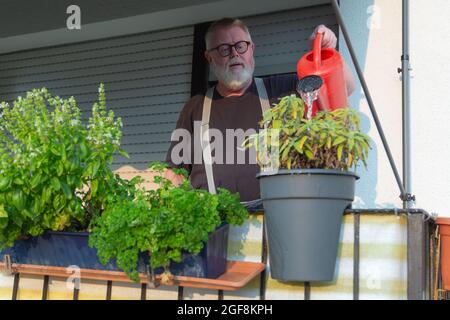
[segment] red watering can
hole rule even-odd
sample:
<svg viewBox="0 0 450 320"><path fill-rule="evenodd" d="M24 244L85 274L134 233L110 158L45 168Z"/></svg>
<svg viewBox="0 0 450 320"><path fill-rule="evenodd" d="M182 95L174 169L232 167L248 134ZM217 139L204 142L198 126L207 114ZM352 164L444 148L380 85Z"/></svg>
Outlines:
<svg viewBox="0 0 450 320"><path fill-rule="evenodd" d="M339 52L334 49L328 48L321 48L323 33L318 33L313 43L313 50L305 54L299 61L297 65L297 71L299 82L298 90L305 92L318 90L317 99L312 105L312 116L314 116L317 110L328 111L332 111L339 108L344 108L348 107L347 90L343 72L343 60Z"/></svg>

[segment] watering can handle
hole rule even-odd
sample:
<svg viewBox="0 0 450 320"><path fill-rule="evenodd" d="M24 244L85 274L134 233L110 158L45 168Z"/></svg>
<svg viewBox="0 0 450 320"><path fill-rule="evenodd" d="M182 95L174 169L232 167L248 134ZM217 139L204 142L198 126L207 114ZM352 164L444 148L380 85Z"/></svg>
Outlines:
<svg viewBox="0 0 450 320"><path fill-rule="evenodd" d="M321 59L322 61L321 54L321 46L323 35L323 33L317 33L313 43L313 55L314 67L317 69L319 69L321 65Z"/></svg>

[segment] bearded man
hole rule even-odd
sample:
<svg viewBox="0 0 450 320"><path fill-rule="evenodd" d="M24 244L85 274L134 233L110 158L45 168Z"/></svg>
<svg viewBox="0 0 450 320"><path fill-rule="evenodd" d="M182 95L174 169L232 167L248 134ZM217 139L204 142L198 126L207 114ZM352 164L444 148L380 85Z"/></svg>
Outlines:
<svg viewBox="0 0 450 320"><path fill-rule="evenodd" d="M214 194L219 186L234 192L240 192L241 201L250 201L260 198L259 184L256 178L259 168L249 152L241 149L242 137L238 136L243 133L256 133L264 111L278 98L295 92L297 78L295 74L268 77L263 80L253 77L255 63L254 59L255 45L245 24L238 19L224 18L213 23L209 28L205 36L206 46L205 57L218 81L217 85L209 90L205 95L196 95L187 102L180 114L174 133L182 131L185 135L172 134L172 142L165 160L172 168L183 168L188 171L191 184L194 188L203 188ZM318 32L324 33L321 46L335 48L337 41L335 33L321 24L316 29L311 37L311 41ZM354 81L347 65L344 65L344 74L349 95L354 89ZM169 169L165 175L175 184L179 184L182 178ZM215 132L213 142L210 132ZM182 141L176 140L183 135ZM214 148L210 147L214 142Z"/></svg>

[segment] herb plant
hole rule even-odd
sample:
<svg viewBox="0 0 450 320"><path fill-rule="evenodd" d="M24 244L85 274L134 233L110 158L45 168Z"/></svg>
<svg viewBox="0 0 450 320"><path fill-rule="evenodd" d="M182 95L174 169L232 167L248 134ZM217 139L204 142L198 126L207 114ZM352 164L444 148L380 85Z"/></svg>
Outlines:
<svg viewBox="0 0 450 320"><path fill-rule="evenodd" d="M195 254L200 252L208 238L208 234L213 231L224 222L241 225L248 216L248 211L239 203L239 194L232 194L224 189L218 189L218 195L209 194L206 190L193 189L186 178L180 186L174 186L171 181L163 177L163 172L167 168L166 164L155 162L149 167L157 173L153 180L160 186L155 190L138 190L134 199L119 198L116 203L109 205L100 217L94 222L89 241L90 246L95 247L101 262L106 264L110 259L116 258L117 265L126 272L131 279L138 281L138 275L137 266L140 253L150 252L151 268L164 267L163 277L170 278L169 266L171 261L181 262L183 251ZM177 169L176 173L182 174L186 177L188 173L183 169Z"/></svg>
<svg viewBox="0 0 450 320"><path fill-rule="evenodd" d="M74 98L64 99L50 94L47 89L36 89L17 99L12 106L4 102L0 105L0 249L11 246L19 237L38 236L48 230L86 230L92 218L99 216L113 195L129 195L128 182L119 178L109 168L114 153L119 152L126 155L120 148L121 130L121 118L114 118L113 111L107 112L104 88L102 84L99 89L99 101L93 105L92 114L86 126L81 120L81 113Z"/></svg>
<svg viewBox="0 0 450 320"><path fill-rule="evenodd" d="M251 136L244 142L244 146L248 148L254 146L257 152L257 159L261 167L296 169L304 168L309 169L313 168L326 169L347 170L354 166L360 161L367 165L366 160L368 156L370 138L360 130L360 121L357 111L351 108L339 109L329 112L318 112L316 116L310 119L305 119L304 114L305 106L302 100L294 95L282 97L277 105L265 112L263 119L260 123L261 130L256 134Z"/></svg>

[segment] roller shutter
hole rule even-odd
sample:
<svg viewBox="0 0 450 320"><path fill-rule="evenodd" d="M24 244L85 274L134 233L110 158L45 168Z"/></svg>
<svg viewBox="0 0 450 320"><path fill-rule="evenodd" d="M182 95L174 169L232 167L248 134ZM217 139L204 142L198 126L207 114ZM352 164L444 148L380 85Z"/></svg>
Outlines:
<svg viewBox="0 0 450 320"><path fill-rule="evenodd" d="M149 161L164 159L169 145L171 133L175 126L180 111L190 96L192 57L193 27L186 27L114 38L32 50L0 55L0 100L10 102L20 95L33 88L47 87L53 94L65 97L74 96L83 112L83 119L89 118L92 104L97 99L99 82L104 82L106 89L107 106L124 120L122 146L130 155L130 160L120 156L115 157L114 169L129 164L140 169L144 169Z"/></svg>

